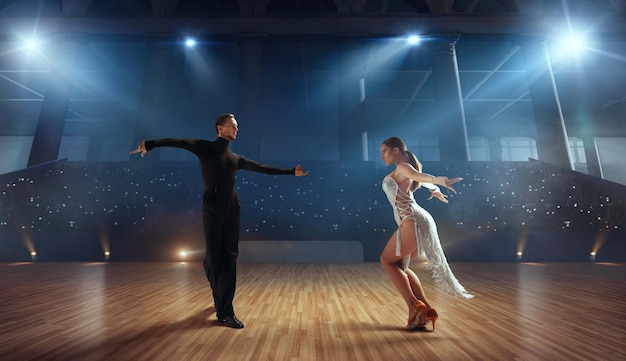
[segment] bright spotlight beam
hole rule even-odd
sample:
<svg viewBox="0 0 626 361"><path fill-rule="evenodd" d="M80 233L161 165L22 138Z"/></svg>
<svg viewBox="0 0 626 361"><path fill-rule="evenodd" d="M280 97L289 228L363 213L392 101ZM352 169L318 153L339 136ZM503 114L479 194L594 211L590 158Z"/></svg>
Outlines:
<svg viewBox="0 0 626 361"><path fill-rule="evenodd" d="M412 35L407 38L407 43L410 45L415 45L419 44L421 39L420 38L418 35Z"/></svg>
<svg viewBox="0 0 626 361"><path fill-rule="evenodd" d="M185 41L185 45L190 48L195 47L197 43L195 39L191 38L187 38Z"/></svg>
<svg viewBox="0 0 626 361"><path fill-rule="evenodd" d="M582 37L574 35L571 35L565 39L565 45L567 49L573 52L578 52L585 48L585 39Z"/></svg>

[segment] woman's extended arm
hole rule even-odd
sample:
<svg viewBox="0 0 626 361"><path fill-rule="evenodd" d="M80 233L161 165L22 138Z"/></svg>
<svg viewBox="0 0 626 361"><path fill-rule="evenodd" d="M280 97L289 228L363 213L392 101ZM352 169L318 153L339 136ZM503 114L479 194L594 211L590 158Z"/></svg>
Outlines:
<svg viewBox="0 0 626 361"><path fill-rule="evenodd" d="M419 172L412 166L406 163L396 165L396 172L399 172L399 174L416 182L425 183L423 184L429 183L433 185L439 185L444 187L450 190L456 194L456 190L451 186L454 184L464 179L460 177L450 178L443 176L435 176L427 173ZM436 192L439 189L431 189L430 187L426 187Z"/></svg>

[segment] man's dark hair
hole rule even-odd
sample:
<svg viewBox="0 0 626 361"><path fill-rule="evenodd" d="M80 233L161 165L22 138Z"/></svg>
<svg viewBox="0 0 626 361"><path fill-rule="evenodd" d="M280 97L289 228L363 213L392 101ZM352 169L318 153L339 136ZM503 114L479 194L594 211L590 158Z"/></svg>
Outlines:
<svg viewBox="0 0 626 361"><path fill-rule="evenodd" d="M219 115L216 120L215 123L216 134L218 131L218 126L222 126L229 120L233 118L234 118L234 114L228 113L224 113L226 114Z"/></svg>

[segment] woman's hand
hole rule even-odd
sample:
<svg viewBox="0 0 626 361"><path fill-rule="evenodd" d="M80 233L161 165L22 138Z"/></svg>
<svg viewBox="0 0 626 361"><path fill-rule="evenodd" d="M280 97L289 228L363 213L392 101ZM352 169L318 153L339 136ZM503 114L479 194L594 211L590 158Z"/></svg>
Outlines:
<svg viewBox="0 0 626 361"><path fill-rule="evenodd" d="M456 194L456 190L451 186L454 184L463 180L463 178L459 177L452 178L448 178L444 176L439 176L434 178L433 184L439 185L444 187L450 190Z"/></svg>
<svg viewBox="0 0 626 361"><path fill-rule="evenodd" d="M438 190L432 191L430 197L426 200L429 200L433 198L437 198L439 200L444 203L448 203L448 200L446 195L440 192L440 190L436 189Z"/></svg>

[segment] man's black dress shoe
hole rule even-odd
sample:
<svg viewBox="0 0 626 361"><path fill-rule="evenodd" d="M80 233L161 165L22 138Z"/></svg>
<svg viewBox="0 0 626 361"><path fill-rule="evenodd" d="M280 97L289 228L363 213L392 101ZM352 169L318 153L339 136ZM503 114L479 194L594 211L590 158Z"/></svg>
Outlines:
<svg viewBox="0 0 626 361"><path fill-rule="evenodd" d="M244 324L233 315L234 316L228 316L224 318L219 319L220 323L225 323L228 327L239 329L244 328Z"/></svg>

